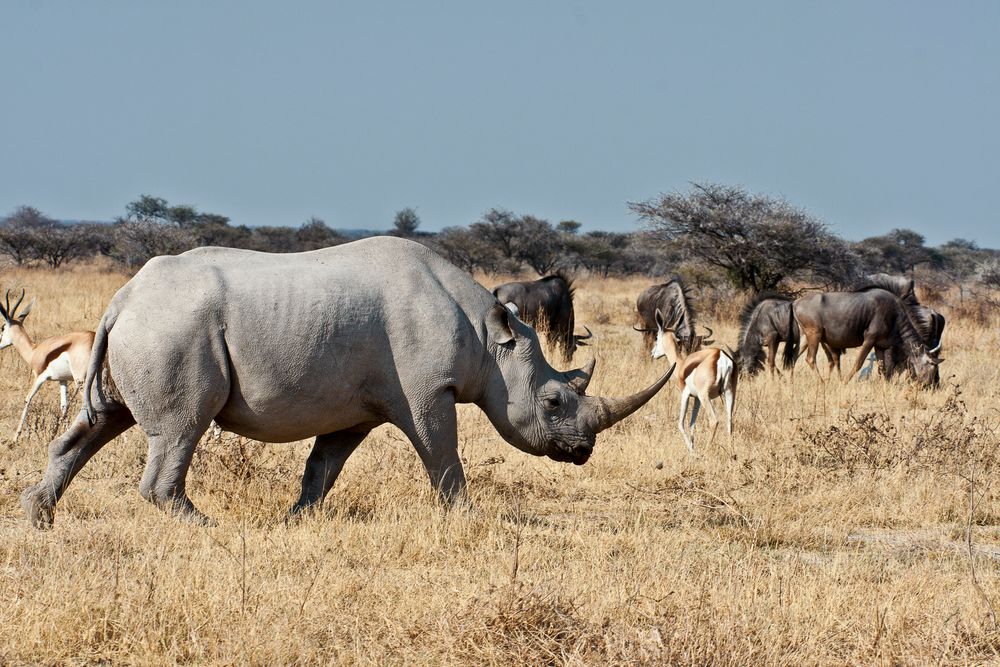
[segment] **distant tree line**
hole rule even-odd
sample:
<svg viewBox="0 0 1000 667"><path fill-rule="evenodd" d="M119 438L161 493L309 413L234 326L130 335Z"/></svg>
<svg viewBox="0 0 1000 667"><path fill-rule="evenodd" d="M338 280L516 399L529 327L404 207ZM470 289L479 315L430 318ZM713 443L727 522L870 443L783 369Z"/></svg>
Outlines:
<svg viewBox="0 0 1000 667"><path fill-rule="evenodd" d="M556 270L587 271L603 276L640 274L655 277L679 274L696 286L727 284L753 292L787 288L791 284L816 284L834 287L851 284L864 274L876 272L904 273L931 272L939 282L962 285L971 281L1000 287L1000 252L980 248L973 242L957 239L936 248L927 246L922 235L903 228L857 242L846 241L809 213L784 201L721 184L693 184L689 192L663 194L645 201L628 204L643 226L631 233L593 231L581 233L582 224L573 220L551 221L494 207L466 226L450 226L437 233L420 232L421 219L414 208L405 208L396 213L388 233L425 243L468 272L513 273L530 270L542 276ZM350 240L314 216L297 227L232 225L228 216L200 211L189 205L171 205L164 199L144 194L126 205L124 214L110 224L88 223L69 224L53 220L30 206L20 207L0 222L0 254L16 264L43 263L55 268L77 259L103 254L131 273L155 255L179 253L194 247L213 245L274 252L298 252L336 245Z"/></svg>

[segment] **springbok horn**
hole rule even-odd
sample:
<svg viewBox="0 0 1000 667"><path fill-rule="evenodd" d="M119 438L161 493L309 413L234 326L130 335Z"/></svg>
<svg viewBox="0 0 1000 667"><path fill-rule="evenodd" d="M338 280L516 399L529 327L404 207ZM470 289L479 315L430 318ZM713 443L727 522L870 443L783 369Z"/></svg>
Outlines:
<svg viewBox="0 0 1000 667"><path fill-rule="evenodd" d="M22 302L25 296L25 291L26 290L22 289L22 293L15 304L12 308L8 310L9 314L13 317L17 317L17 310Z"/></svg>
<svg viewBox="0 0 1000 667"><path fill-rule="evenodd" d="M704 325L701 326L709 332L701 338L704 338L702 339L709 338L713 335L714 332L711 328Z"/></svg>
<svg viewBox="0 0 1000 667"><path fill-rule="evenodd" d="M672 364L668 370L655 382L644 390L630 396L620 398L590 397L584 398L591 412L584 424L586 430L596 433L603 431L633 413L646 403L663 387L673 374L676 364Z"/></svg>
<svg viewBox="0 0 1000 667"><path fill-rule="evenodd" d="M592 378L596 364L596 359L592 359L582 368L569 371L565 373L568 383L572 389L581 395L583 395Z"/></svg>
<svg viewBox="0 0 1000 667"><path fill-rule="evenodd" d="M593 337L593 335L589 328L584 325L584 329L587 331L587 335L575 335L574 333L574 337L579 343L579 341L588 339Z"/></svg>

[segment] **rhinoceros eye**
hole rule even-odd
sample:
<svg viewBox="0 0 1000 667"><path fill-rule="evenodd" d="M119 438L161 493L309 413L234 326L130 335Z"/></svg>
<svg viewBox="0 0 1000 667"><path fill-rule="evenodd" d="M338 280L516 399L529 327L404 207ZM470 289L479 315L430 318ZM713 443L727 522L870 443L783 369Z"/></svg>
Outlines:
<svg viewBox="0 0 1000 667"><path fill-rule="evenodd" d="M550 410L555 410L559 408L561 404L558 396L554 396L543 399L543 402L546 408Z"/></svg>

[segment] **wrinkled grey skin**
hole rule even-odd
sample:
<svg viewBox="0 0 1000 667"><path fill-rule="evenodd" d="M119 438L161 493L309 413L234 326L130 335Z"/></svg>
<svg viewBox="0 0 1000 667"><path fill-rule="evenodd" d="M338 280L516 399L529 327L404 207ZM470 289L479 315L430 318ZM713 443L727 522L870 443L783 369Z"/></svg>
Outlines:
<svg viewBox="0 0 1000 667"><path fill-rule="evenodd" d="M321 503L348 458L374 426L389 422L401 429L412 442L433 484L448 502L464 499L465 479L457 448L455 403L477 403L504 439L525 452L582 465L591 455L597 433L639 408L667 382L669 372L647 389L628 398L608 399L584 395L594 367L561 373L545 363L534 331L515 317L472 278L417 242L382 236L308 253L272 254L221 248L200 248L175 257L155 257L113 297L98 329L84 396L86 406L68 430L51 443L44 480L22 493L22 506L33 524L42 528L52 523L55 504L75 474L103 445L136 423L149 435L149 453L139 492L148 500L198 521L207 521L185 494L185 478L196 444L213 419L225 430L262 441L285 442L316 436L293 515Z"/></svg>

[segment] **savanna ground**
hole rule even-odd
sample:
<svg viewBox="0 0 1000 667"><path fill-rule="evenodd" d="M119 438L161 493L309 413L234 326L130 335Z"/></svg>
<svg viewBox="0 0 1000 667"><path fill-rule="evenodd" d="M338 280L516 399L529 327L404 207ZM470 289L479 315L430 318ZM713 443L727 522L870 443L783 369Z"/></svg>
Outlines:
<svg viewBox="0 0 1000 667"><path fill-rule="evenodd" d="M19 492L42 477L48 440L60 431L56 385L38 395L26 435L16 447L10 443L30 374L13 349L0 355L0 664L177 664L600 664L631 663L764 664L979 663L999 660L1000 634L992 608L1000 605L1000 538L996 317L967 316L942 304L948 318L942 390L927 393L902 383L823 384L801 363L794 380L746 379L739 384L735 435L689 457L676 429L678 388L672 383L643 410L600 436L592 461L580 468L522 454L505 444L473 405L460 409L460 441L475 512L445 512L436 503L416 454L396 429L376 430L348 463L322 512L290 527L282 519L296 496L309 443L265 445L224 433L221 442L204 439L189 477L189 491L198 506L219 521L218 527L200 529L173 519L144 502L136 491L145 456L145 437L135 428L104 448L75 480L58 507L53 531L29 528L18 505ZM593 345L578 354L577 366L594 354L599 362L590 393L621 395L639 389L661 373L630 328L636 294L651 281L580 279L577 317L594 331ZM75 328L93 328L124 276L93 265L62 270L4 270L2 287L23 286L39 300L26 325L36 338ZM701 321L715 328L718 341L735 346L738 303L704 304Z"/></svg>

